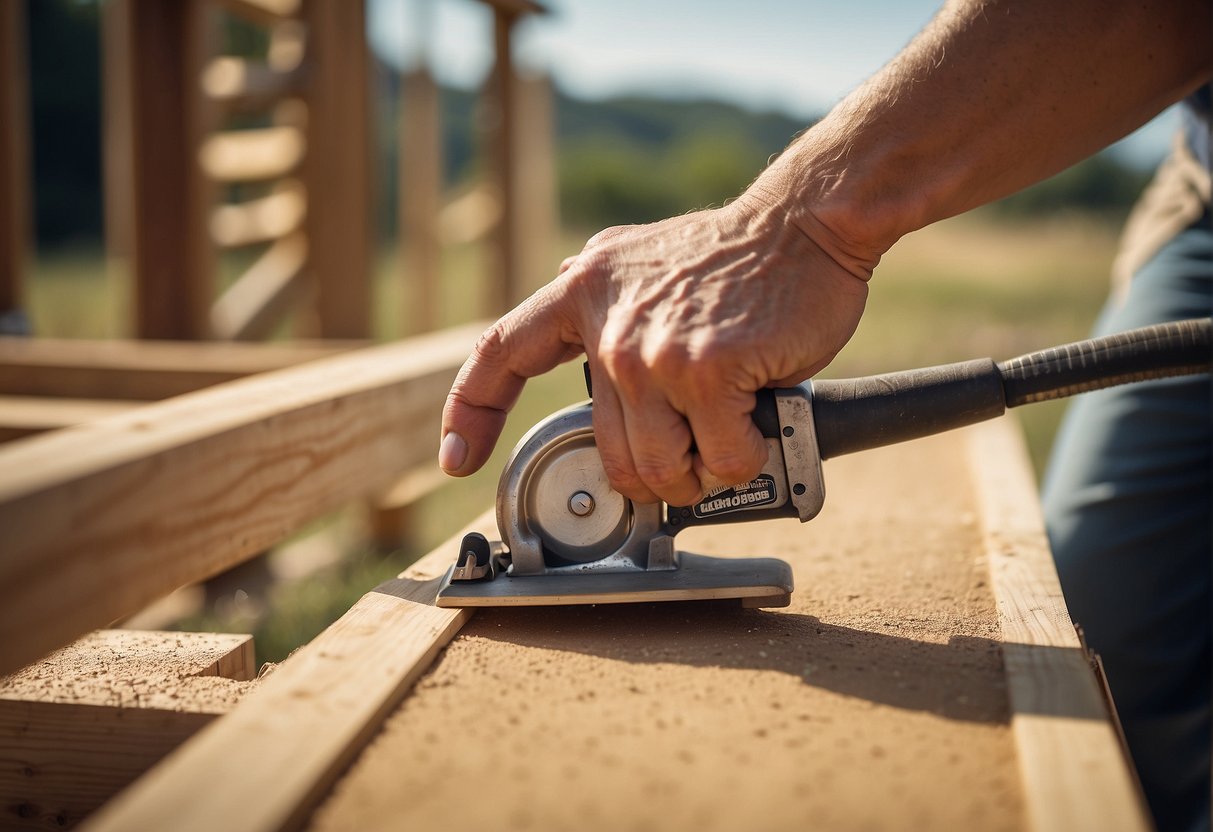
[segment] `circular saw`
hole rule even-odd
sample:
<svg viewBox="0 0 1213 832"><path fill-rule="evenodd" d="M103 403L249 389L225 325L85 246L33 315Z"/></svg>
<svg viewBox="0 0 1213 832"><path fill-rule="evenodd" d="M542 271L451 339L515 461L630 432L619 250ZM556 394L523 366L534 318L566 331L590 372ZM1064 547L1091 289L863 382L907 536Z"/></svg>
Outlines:
<svg viewBox="0 0 1213 832"><path fill-rule="evenodd" d="M713 557L677 550L674 539L681 530L699 525L791 518L807 523L821 511L825 497L823 459L929 435L999 416L1011 407L1133 381L1211 371L1210 318L1150 327L1059 347L1001 362L985 359L857 379L810 381L796 387L760 390L752 416L766 443L769 458L758 476L746 483L710 486L701 501L688 507L633 501L611 488L594 441L591 401L559 411L533 427L515 447L502 473L497 498L498 541L475 532L463 537L456 560L441 582L436 604L445 607L557 605L736 598L748 607L786 607L794 585L790 566L776 558Z"/></svg>

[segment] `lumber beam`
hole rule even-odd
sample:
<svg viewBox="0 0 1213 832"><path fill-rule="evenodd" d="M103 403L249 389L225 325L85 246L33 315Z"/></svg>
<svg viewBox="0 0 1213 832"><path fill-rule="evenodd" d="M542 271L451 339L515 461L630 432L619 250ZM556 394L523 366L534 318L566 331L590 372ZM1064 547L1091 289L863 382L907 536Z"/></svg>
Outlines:
<svg viewBox="0 0 1213 832"><path fill-rule="evenodd" d="M290 70L281 70L268 63L231 56L219 56L211 60L206 66L201 79L203 92L215 103L231 111L248 111L265 109L282 98L300 94L303 88L303 75L297 67Z"/></svg>
<svg viewBox="0 0 1213 832"><path fill-rule="evenodd" d="M299 230L306 214L306 194L301 184L296 180L288 180L275 187L273 192L266 196L235 204L227 204L216 208L211 217L210 228L212 239L220 246L233 248L269 242L279 239Z"/></svg>
<svg viewBox="0 0 1213 832"><path fill-rule="evenodd" d="M248 691L256 672L251 636L109 630L94 632L0 682L0 775L0 829L65 828L74 825L218 716L228 712Z"/></svg>
<svg viewBox="0 0 1213 832"><path fill-rule="evenodd" d="M371 153L369 71L364 0L341 2L305 0L301 11L307 28L307 59L310 63L307 129L309 146L304 175L309 201L306 226L310 253L309 271L314 275L317 291L316 308L320 337L361 338L369 336L371 299Z"/></svg>
<svg viewBox="0 0 1213 832"><path fill-rule="evenodd" d="M1088 660L1068 613L1052 557L1022 435L1012 415L967 429L972 477L983 523L984 542L1001 629L1013 729L1027 806L1034 831L1053 832L1083 828L1109 830L1143 830L1151 828L1148 811Z"/></svg>
<svg viewBox="0 0 1213 832"><path fill-rule="evenodd" d="M377 548L383 551L395 549L405 542L415 523L417 502L453 481L432 462L408 471L380 495L373 497L367 506L366 516L370 539Z"/></svg>
<svg viewBox="0 0 1213 832"><path fill-rule="evenodd" d="M298 169L304 158L307 148L306 137L296 126L280 125L270 127L228 131L211 135L201 145L198 160L206 175L217 182L230 183L266 181L289 175Z"/></svg>
<svg viewBox="0 0 1213 832"><path fill-rule="evenodd" d="M154 400L172 397L250 375L285 368L367 345L357 341L308 341L285 344L262 344L184 343L168 341L146 341L0 338L0 394L19 396L67 397L85 399Z"/></svg>
<svg viewBox="0 0 1213 832"><path fill-rule="evenodd" d="M23 309L26 258L30 243L29 178L29 116L26 48L25 3L11 1L0 4L0 122L4 125L0 132L0 333L17 334L28 326Z"/></svg>
<svg viewBox="0 0 1213 832"><path fill-rule="evenodd" d="M434 607L438 579L455 554L458 534L399 576L365 595L340 619L283 663L261 683L257 697L190 741L180 751L90 818L85 827L91 831L172 828L183 832L218 829L266 832L298 827L390 711L398 703L470 617L473 611ZM257 759L259 776L229 762L234 759ZM483 528L493 520L487 512L468 528Z"/></svg>
<svg viewBox="0 0 1213 832"><path fill-rule="evenodd" d="M108 239L119 253L129 253L133 282L135 335L144 338L195 339L207 337L207 316L214 291L214 253L206 234L206 212L212 200L212 186L201 176L194 158L198 143L210 124L212 114L195 88L213 35L213 10L202 0L116 0L105 4L104 65L106 76L107 209L130 214L110 219L113 229Z"/></svg>
<svg viewBox="0 0 1213 832"><path fill-rule="evenodd" d="M301 234L293 234L272 245L214 304L211 314L212 329L217 337L228 340L256 340L268 337L311 288L304 271L307 261L307 238Z"/></svg>
<svg viewBox="0 0 1213 832"><path fill-rule="evenodd" d="M175 588L216 575L275 544L307 522L352 499L382 489L395 475L435 455L442 403L456 372L484 327L475 324L241 380L161 402L75 430L57 432L0 448L0 528L5 529L5 556L0 562L0 672L17 668L89 630L138 611Z"/></svg>
<svg viewBox="0 0 1213 832"><path fill-rule="evenodd" d="M0 394L0 442L85 423L101 418L128 411L139 405L126 401L10 396Z"/></svg>
<svg viewBox="0 0 1213 832"><path fill-rule="evenodd" d="M406 74L402 80L401 100L398 199L404 267L403 273L405 306L402 310L402 320L416 333L432 331L438 324L441 253L438 220L442 205L443 175L439 88L432 75L423 67Z"/></svg>
<svg viewBox="0 0 1213 832"><path fill-rule="evenodd" d="M490 122L490 143L493 150L493 171L502 209L494 234L494 272L491 276L492 283L486 295L491 305L487 312L491 316L502 315L512 307L519 294L518 219L516 212L518 196L515 105L517 81L512 54L512 29L518 18L516 11L504 6L494 4L494 67L492 77L492 105L494 116Z"/></svg>

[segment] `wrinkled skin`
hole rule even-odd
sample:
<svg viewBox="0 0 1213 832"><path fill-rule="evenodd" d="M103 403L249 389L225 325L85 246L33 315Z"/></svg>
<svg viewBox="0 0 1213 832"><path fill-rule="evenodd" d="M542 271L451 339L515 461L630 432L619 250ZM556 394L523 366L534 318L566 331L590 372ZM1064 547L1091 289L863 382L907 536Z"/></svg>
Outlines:
<svg viewBox="0 0 1213 832"><path fill-rule="evenodd" d="M868 261L839 255L840 246L822 224L810 224L810 234L753 194L722 208L693 213L649 225L611 228L593 237L580 254L565 261L558 277L486 331L459 375L444 412L444 436L453 432L463 439L445 439L441 463L450 473L469 474L485 462L525 381L585 352L589 363L595 392L594 425L597 443L612 486L633 500L686 505L698 500L709 481L742 482L758 474L768 451L750 417L758 388L796 384L825 366L849 339L863 312L873 258Z"/></svg>

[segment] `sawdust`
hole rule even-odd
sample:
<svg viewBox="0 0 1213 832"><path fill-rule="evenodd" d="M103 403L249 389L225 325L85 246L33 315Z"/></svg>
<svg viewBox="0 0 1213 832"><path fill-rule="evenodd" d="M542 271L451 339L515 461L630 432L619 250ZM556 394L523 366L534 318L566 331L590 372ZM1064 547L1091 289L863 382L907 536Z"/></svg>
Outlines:
<svg viewBox="0 0 1213 832"><path fill-rule="evenodd" d="M717 554L774 555L792 562L798 587L787 610L755 611L720 602L484 611L477 614L355 763L311 820L315 829L960 829L1016 829L1025 825L1008 716L997 624L960 442L945 436L826 463L827 509L807 528L790 521L713 528L679 537L681 548Z"/></svg>
<svg viewBox="0 0 1213 832"><path fill-rule="evenodd" d="M94 632L11 675L0 678L0 699L19 701L167 710L201 713L228 713L256 684L216 676L216 662L246 637L217 634L111 630Z"/></svg>

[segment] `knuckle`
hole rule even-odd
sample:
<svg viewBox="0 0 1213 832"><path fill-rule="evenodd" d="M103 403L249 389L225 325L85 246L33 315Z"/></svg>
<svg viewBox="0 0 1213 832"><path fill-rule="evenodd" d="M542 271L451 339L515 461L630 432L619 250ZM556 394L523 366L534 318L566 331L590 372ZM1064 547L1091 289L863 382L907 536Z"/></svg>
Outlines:
<svg viewBox="0 0 1213 832"><path fill-rule="evenodd" d="M498 320L482 333L474 347L473 354L475 358L482 362L491 363L501 360L508 351L505 334L505 327L502 320Z"/></svg>
<svg viewBox="0 0 1213 832"><path fill-rule="evenodd" d="M680 382L685 381L688 374L694 375L698 371L685 347L679 342L668 339L664 339L651 350L650 362L654 375L662 379Z"/></svg>
<svg viewBox="0 0 1213 832"><path fill-rule="evenodd" d="M645 485L632 466L624 463L617 458L603 453L602 458L603 468L612 487L621 493L640 492L645 489Z"/></svg>
<svg viewBox="0 0 1213 832"><path fill-rule="evenodd" d="M680 483L686 472L678 465L666 460L650 459L636 462L636 474L646 485L657 490L665 490Z"/></svg>
<svg viewBox="0 0 1213 832"><path fill-rule="evenodd" d="M704 460L704 464L713 475L731 483L748 482L758 475L762 467L762 461L751 457L731 452L725 452Z"/></svg>

